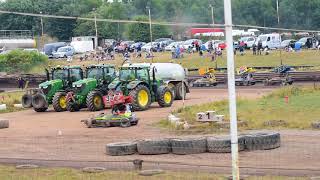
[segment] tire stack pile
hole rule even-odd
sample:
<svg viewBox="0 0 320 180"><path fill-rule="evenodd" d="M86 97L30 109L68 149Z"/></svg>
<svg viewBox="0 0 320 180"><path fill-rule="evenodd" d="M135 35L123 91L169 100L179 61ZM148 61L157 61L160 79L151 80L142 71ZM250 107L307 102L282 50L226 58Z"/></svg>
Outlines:
<svg viewBox="0 0 320 180"><path fill-rule="evenodd" d="M169 153L181 155L192 154L207 153L205 152L214 153L231 153L231 141L229 136L216 136L214 137L210 136L208 137L186 137L182 138L162 139L147 139L138 141L117 143L111 143L106 145L106 153L111 156L119 156L136 154L137 153L141 155L152 155L167 154ZM280 147L280 134L273 132L259 132L257 133L253 133L242 135L238 137L238 145L239 151L269 150L274 149Z"/></svg>

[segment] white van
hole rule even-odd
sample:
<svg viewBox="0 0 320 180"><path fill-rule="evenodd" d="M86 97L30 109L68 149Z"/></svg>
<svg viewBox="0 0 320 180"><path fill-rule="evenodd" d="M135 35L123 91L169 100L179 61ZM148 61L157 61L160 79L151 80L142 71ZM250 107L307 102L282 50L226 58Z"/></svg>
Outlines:
<svg viewBox="0 0 320 180"><path fill-rule="evenodd" d="M261 40L262 42L262 47L265 48L273 49L277 49L281 47L281 38L280 34L276 33L272 33L274 34L268 34L260 35L257 40L256 44L258 44L258 41Z"/></svg>

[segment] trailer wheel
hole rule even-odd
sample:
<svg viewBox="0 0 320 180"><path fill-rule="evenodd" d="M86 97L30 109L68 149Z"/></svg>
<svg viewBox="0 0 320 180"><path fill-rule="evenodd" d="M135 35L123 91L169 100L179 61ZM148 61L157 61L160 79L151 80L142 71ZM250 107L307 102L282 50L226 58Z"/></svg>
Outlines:
<svg viewBox="0 0 320 180"><path fill-rule="evenodd" d="M47 106L47 102L44 95L39 93L38 93L32 97L32 105L35 111L38 112L42 112L46 111L48 107Z"/></svg>
<svg viewBox="0 0 320 180"><path fill-rule="evenodd" d="M179 100L185 99L186 95L186 88L185 84L182 84L182 82L179 82L176 86L176 98L174 99ZM182 93L183 91L183 95Z"/></svg>
<svg viewBox="0 0 320 180"><path fill-rule="evenodd" d="M129 119L125 118L126 119L121 119L120 122L120 127L125 128L132 126L131 125L131 123Z"/></svg>

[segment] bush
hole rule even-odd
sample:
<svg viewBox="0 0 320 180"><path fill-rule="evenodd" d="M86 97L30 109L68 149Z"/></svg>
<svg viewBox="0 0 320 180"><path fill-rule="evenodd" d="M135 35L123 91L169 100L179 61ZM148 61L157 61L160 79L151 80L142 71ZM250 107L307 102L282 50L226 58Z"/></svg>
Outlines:
<svg viewBox="0 0 320 180"><path fill-rule="evenodd" d="M32 52L20 50L14 50L6 54L0 56L0 71L11 73L20 72L26 72L30 71L33 67L39 65L46 64L48 61L47 57L37 52Z"/></svg>

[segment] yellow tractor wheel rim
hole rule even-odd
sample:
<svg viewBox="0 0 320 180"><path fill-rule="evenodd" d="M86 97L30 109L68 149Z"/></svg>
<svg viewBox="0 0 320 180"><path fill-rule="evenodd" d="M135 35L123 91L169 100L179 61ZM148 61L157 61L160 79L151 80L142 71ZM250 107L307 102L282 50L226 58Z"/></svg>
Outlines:
<svg viewBox="0 0 320 180"><path fill-rule="evenodd" d="M100 107L102 102L100 97L99 96L95 96L93 100L94 102L95 107Z"/></svg>
<svg viewBox="0 0 320 180"><path fill-rule="evenodd" d="M142 106L146 106L148 104L149 98L148 94L146 90L140 90L138 94L138 103Z"/></svg>
<svg viewBox="0 0 320 180"><path fill-rule="evenodd" d="M59 99L59 104L62 109L65 109L67 106L66 96L61 96Z"/></svg>
<svg viewBox="0 0 320 180"><path fill-rule="evenodd" d="M164 95L164 101L167 105L168 104L171 102L172 98L172 96L170 92L166 92Z"/></svg>

